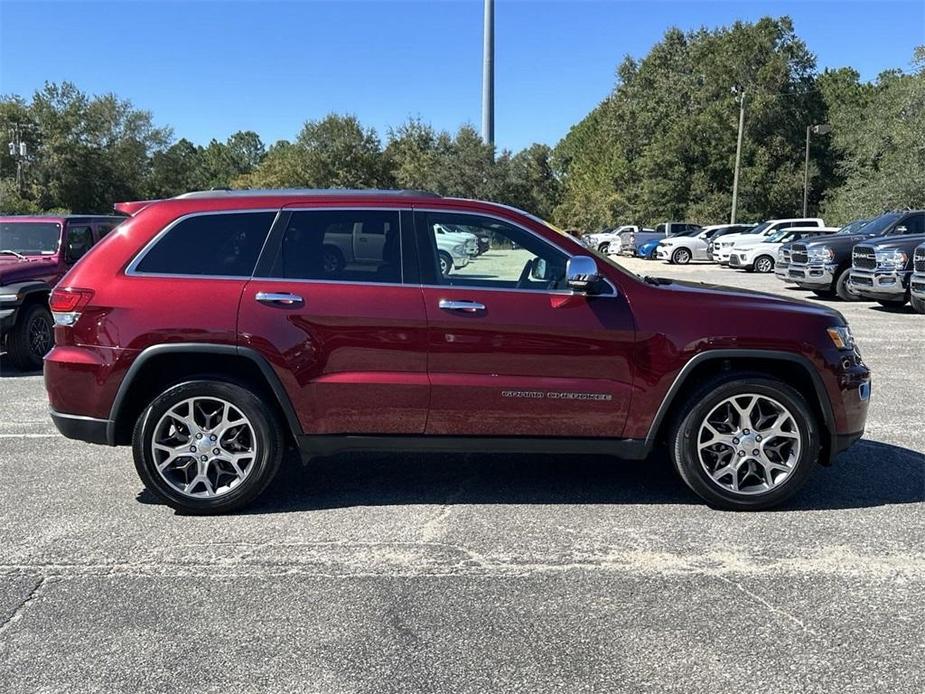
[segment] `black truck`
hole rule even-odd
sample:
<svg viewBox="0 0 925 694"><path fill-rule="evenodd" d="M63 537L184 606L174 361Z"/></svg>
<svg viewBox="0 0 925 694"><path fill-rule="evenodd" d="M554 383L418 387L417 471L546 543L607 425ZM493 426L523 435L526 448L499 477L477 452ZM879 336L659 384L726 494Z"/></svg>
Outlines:
<svg viewBox="0 0 925 694"><path fill-rule="evenodd" d="M925 210L889 212L875 218L861 228L858 233L836 234L804 242L793 243L791 247L790 264L788 268L788 278L801 288L808 289L820 296L840 298L849 301L864 298L856 293L857 286L849 284L852 267L852 253L855 245L873 240L878 243L888 241L895 237L925 234ZM895 302L895 297L882 299Z"/></svg>
<svg viewBox="0 0 925 694"><path fill-rule="evenodd" d="M913 272L913 258L916 247L925 241L925 234L875 238L858 244L853 249L853 262L850 277L851 289L863 298L873 300L886 307L902 307L910 300L910 279Z"/></svg>

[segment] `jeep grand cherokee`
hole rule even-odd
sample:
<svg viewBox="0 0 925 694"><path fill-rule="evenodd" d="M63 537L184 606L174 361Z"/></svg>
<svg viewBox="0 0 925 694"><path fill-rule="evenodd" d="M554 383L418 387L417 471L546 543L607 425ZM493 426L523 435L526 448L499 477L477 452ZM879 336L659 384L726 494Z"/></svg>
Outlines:
<svg viewBox="0 0 925 694"><path fill-rule="evenodd" d="M173 507L191 513L227 512L252 501L270 484L290 444L309 456L362 449L443 451L592 452L639 460L664 443L682 479L710 504L732 510L776 506L802 485L816 463L825 463L862 435L871 382L843 317L831 309L774 296L702 284L637 277L529 214L497 204L400 191L291 191L206 191L159 201L118 204L117 209L132 216L70 271L51 295L56 345L45 360L45 379L54 422L63 435L95 443L133 446L135 465L144 485ZM437 236L445 227L461 227L492 240L492 251L451 273L440 272ZM351 244L344 263L324 263L327 249Z"/></svg>

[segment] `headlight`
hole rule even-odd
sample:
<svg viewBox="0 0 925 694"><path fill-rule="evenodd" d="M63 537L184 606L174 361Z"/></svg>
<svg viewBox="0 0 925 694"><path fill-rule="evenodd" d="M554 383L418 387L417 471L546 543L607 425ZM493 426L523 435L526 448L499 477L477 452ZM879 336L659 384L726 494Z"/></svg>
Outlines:
<svg viewBox="0 0 925 694"><path fill-rule="evenodd" d="M846 326L827 327L827 332L835 347L840 350L852 350L854 347L854 340L850 328Z"/></svg>
<svg viewBox="0 0 925 694"><path fill-rule="evenodd" d="M888 269L902 269L905 265L908 259L907 254L897 249L875 251L877 266Z"/></svg>
<svg viewBox="0 0 925 694"><path fill-rule="evenodd" d="M835 256L833 249L827 246L820 247L812 247L807 249L807 256L809 261L826 262L833 260Z"/></svg>

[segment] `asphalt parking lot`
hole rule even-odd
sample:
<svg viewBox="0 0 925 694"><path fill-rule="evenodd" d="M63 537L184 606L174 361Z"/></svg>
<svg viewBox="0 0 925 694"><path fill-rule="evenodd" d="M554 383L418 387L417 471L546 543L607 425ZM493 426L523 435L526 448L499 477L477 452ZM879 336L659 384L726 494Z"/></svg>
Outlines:
<svg viewBox="0 0 925 694"><path fill-rule="evenodd" d="M637 464L592 456L580 458L487 456L346 456L300 465L296 458L250 512L232 517L179 517L141 488L127 450L91 446L58 437L47 415L41 374L18 374L0 360L0 675L3 691L58 692L555 692L925 692L925 406L925 316L839 302L875 375L867 435L832 468L819 468L802 493L780 511L748 514L713 512L686 490L660 457ZM772 276L759 276L703 265L680 267L630 259L625 264L641 272L756 288L805 299Z"/></svg>

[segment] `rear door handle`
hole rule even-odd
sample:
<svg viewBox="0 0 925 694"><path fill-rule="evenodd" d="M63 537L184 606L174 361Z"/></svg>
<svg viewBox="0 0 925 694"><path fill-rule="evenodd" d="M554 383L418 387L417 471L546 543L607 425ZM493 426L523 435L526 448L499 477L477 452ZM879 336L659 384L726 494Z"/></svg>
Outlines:
<svg viewBox="0 0 925 694"><path fill-rule="evenodd" d="M258 292L255 297L256 301L261 303L274 305L287 306L294 306L301 305L305 302L301 296L289 293Z"/></svg>
<svg viewBox="0 0 925 694"><path fill-rule="evenodd" d="M484 311L486 307L482 304L474 301L461 301L442 299L438 302L438 307L443 310L467 312L472 313Z"/></svg>

